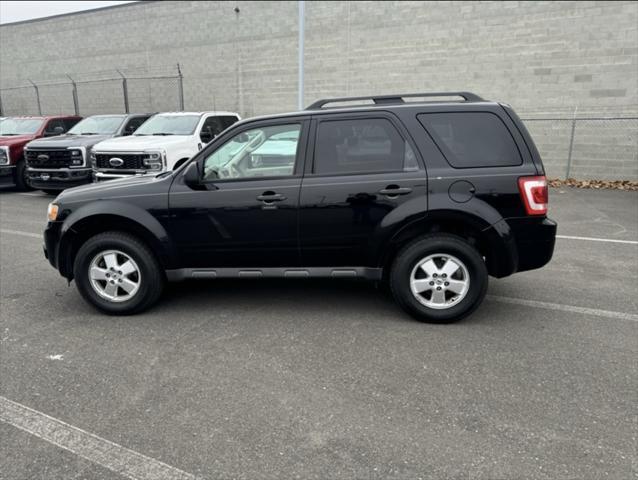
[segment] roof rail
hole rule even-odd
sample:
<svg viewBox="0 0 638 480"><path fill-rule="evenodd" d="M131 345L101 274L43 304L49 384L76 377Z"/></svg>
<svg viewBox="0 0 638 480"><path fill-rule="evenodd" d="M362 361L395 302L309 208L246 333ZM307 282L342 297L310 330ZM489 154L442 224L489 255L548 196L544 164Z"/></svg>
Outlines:
<svg viewBox="0 0 638 480"><path fill-rule="evenodd" d="M445 97L456 96L461 97L468 102L474 102L485 101L480 97L474 93L459 91L457 92L440 92L418 93L402 94L375 96L347 97L322 99L315 102L305 109L308 110L320 109L328 104L334 103L355 101L364 100L372 100L376 105L385 104L398 104L405 103L404 98L425 97Z"/></svg>

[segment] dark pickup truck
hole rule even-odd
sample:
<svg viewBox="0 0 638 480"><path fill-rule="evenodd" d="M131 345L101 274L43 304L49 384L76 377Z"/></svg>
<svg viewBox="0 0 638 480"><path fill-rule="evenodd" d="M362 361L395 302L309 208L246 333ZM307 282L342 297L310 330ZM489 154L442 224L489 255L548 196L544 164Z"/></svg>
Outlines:
<svg viewBox="0 0 638 480"><path fill-rule="evenodd" d="M82 119L78 116L59 116L6 117L0 121L0 185L16 185L19 190L27 190L31 188L28 182L26 165L23 153L24 148L27 143L37 138L57 136L66 132Z"/></svg>
<svg viewBox="0 0 638 480"><path fill-rule="evenodd" d="M31 186L49 193L54 194L64 189L92 182L92 166L89 160L92 147L102 141L114 137L130 135L152 115L150 114L123 114L121 115L97 115L86 118L73 127L67 134L52 138L46 138L30 142L25 149L25 154L28 170L28 181Z"/></svg>

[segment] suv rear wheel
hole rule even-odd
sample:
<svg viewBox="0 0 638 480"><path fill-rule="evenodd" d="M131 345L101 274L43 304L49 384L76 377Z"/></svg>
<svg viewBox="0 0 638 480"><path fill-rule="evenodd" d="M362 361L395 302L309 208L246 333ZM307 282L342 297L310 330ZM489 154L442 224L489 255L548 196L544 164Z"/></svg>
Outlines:
<svg viewBox="0 0 638 480"><path fill-rule="evenodd" d="M163 289L164 279L159 263L149 248L136 237L122 232L105 232L90 238L79 250L74 263L74 275L78 289L83 297L100 310L113 315L124 315L138 313L148 308L158 300Z"/></svg>
<svg viewBox="0 0 638 480"><path fill-rule="evenodd" d="M394 297L398 304L417 319L432 323L449 323L459 320L473 312L481 303L486 293L488 284L488 275L484 260L476 249L460 237L447 234L436 234L423 237L407 246L397 255L390 273L390 286Z"/></svg>

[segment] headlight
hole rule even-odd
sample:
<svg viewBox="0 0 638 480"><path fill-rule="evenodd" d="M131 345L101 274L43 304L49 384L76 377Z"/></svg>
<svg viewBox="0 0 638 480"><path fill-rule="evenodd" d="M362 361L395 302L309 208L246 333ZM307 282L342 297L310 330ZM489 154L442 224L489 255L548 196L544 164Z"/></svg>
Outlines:
<svg viewBox="0 0 638 480"><path fill-rule="evenodd" d="M143 164L146 169L156 171L162 170L164 166L165 152L159 152L156 151L152 152L145 152L143 160Z"/></svg>
<svg viewBox="0 0 638 480"><path fill-rule="evenodd" d="M69 148L69 149L71 156L71 162L70 166L73 167L79 167L83 166L85 162L84 158L85 154L84 150L81 148Z"/></svg>
<svg viewBox="0 0 638 480"><path fill-rule="evenodd" d="M8 147L0 147L0 165L9 164L9 151Z"/></svg>
<svg viewBox="0 0 638 480"><path fill-rule="evenodd" d="M47 215L48 221L54 221L57 219L59 207L58 205L54 203L49 203L47 211Z"/></svg>

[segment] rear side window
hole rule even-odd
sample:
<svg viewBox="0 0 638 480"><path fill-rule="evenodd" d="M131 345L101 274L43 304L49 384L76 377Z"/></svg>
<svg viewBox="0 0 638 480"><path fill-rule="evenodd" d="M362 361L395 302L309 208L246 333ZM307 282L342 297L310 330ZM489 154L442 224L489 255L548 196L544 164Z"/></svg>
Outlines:
<svg viewBox="0 0 638 480"><path fill-rule="evenodd" d="M510 133L504 123L495 114L484 112L453 112L445 113L421 114L416 117L429 133L452 167L457 168L464 168L514 166L521 165L522 161L520 153Z"/></svg>
<svg viewBox="0 0 638 480"><path fill-rule="evenodd" d="M363 119L321 121L318 126L313 172L317 174L334 174L396 172L417 170L418 166L414 151L390 121L382 118Z"/></svg>

